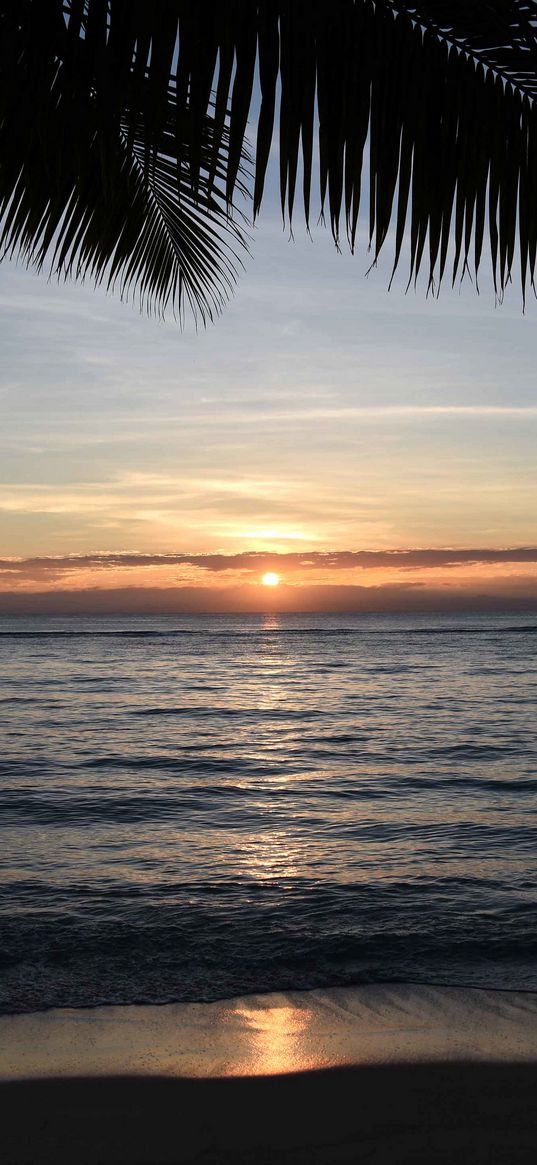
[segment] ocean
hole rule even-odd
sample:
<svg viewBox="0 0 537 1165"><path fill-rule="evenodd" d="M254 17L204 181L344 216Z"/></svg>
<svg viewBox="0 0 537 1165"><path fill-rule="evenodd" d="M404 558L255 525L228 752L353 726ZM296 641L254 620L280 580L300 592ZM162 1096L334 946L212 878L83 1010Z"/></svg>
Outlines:
<svg viewBox="0 0 537 1165"><path fill-rule="evenodd" d="M4 1013L100 1004L221 999L247 992L373 982L450 983L537 990L537 621L530 615L343 615L267 616L6 618L0 619L1 697L0 822L0 1008Z"/></svg>

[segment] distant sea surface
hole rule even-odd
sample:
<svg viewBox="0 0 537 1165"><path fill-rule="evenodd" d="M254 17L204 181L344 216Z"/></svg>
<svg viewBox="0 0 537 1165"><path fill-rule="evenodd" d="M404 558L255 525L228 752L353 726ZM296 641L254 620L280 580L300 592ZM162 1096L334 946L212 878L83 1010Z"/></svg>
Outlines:
<svg viewBox="0 0 537 1165"><path fill-rule="evenodd" d="M3 618L0 622L1 691L0 810L0 1010L11 1011L138 1001L208 1000L247 992L378 981L413 981L537 989L537 619L527 616L270 616Z"/></svg>

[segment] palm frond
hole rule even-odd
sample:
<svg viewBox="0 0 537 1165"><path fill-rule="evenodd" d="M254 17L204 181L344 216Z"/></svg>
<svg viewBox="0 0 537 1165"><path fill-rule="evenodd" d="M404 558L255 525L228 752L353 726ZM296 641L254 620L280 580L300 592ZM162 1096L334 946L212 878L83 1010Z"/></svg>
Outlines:
<svg viewBox="0 0 537 1165"><path fill-rule="evenodd" d="M394 272L408 234L410 247L409 280L416 279L425 257L429 289L439 289L452 243L451 281L472 267L477 280L487 227L494 285L500 299L511 276L517 245L523 296L528 278L534 286L537 240L537 3L524 0L403 0L292 0L271 5L270 50L266 31L254 198L255 214L260 211L273 116L277 60L281 77L280 160L282 203L291 218L301 143L305 218L309 222L312 175L312 118L318 117L320 207L328 219L337 244L343 220L350 245L354 249L360 212L365 150L369 151L369 242L376 262L392 225L395 229Z"/></svg>
<svg viewBox="0 0 537 1165"><path fill-rule="evenodd" d="M304 218L309 222L314 177L318 177L319 207L329 221L337 244L343 229L354 248L358 229L366 150L369 175L369 239L375 263L393 226L395 271L408 238L411 280L426 266L429 289L437 289L447 269L453 281L470 269L478 273L485 249L490 251L495 288L501 299L518 256L523 291L534 283L537 254L537 0L217 0L4 0L0 0L0 212L5 241L42 261L44 242L61 229L64 239L55 261L75 274L112 272L122 286L154 297L161 307L185 294L207 314L227 290L240 233L227 216L241 180L246 128L255 92L257 63L261 93L255 163L254 214L260 211L274 127L278 123L282 209L290 220L295 208L298 176L302 174ZM176 266L155 227L164 207L169 223L181 205L186 219L174 227ZM133 205L145 222L144 229L126 221ZM98 186L103 209L96 210Z"/></svg>
<svg viewBox="0 0 537 1165"><path fill-rule="evenodd" d="M9 84L2 85L0 124L0 251L40 268L48 261L53 274L118 286L123 297L136 297L147 310L163 313L168 306L182 315L185 305L205 322L221 310L234 283L247 238L242 214L233 215L225 193L229 147L229 129L223 125L215 147L214 116L205 111L196 130L195 162L198 172L195 187L192 182L192 135L189 108L178 113L176 86L169 81L158 120L150 128L151 151L147 150L148 130L141 110L134 119L125 101L118 102L111 91L106 108L92 79L97 73L91 50L90 25L86 21L85 36L77 42L76 74L70 75L76 62L64 50L69 31L59 9L60 27L46 54L33 5L26 3L29 25L17 18L18 54ZM243 148L237 189L247 194L242 177L247 157ZM88 87L79 93L78 73L88 78Z"/></svg>

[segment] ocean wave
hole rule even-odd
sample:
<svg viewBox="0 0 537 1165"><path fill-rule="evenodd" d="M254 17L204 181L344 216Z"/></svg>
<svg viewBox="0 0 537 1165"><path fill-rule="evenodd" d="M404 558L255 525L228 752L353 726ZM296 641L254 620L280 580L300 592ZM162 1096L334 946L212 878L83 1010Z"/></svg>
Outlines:
<svg viewBox="0 0 537 1165"><path fill-rule="evenodd" d="M499 635L537 635L537 624L484 626L469 627L462 625L419 627L402 627L392 626L382 631L377 628L351 626L347 627L327 628L320 624L301 628L284 626L268 628L261 626L244 629L216 630L210 627L204 628L188 627L160 629L94 629L0 630L0 639L87 639L113 638L124 639L163 639L177 637L203 637L212 640L238 639L291 637L306 638L313 636L317 638L337 638L351 636L364 637L386 635L391 636L455 636L475 635L487 638L493 638Z"/></svg>
<svg viewBox="0 0 537 1165"><path fill-rule="evenodd" d="M314 617L304 626L263 626L259 619L210 620L207 626L73 621L60 627L41 622L0 625L4 640L0 780L1 949L0 1003L6 1010L236 995L244 991L403 978L537 987L537 745L535 621L518 618L384 619Z"/></svg>

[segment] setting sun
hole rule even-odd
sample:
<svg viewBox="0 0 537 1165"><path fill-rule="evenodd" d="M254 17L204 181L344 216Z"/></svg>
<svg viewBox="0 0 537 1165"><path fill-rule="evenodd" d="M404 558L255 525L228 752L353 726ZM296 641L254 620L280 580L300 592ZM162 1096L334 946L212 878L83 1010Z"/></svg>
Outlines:
<svg viewBox="0 0 537 1165"><path fill-rule="evenodd" d="M269 587L277 587L280 581L280 575L274 572L268 572L263 575L261 580L263 585Z"/></svg>

